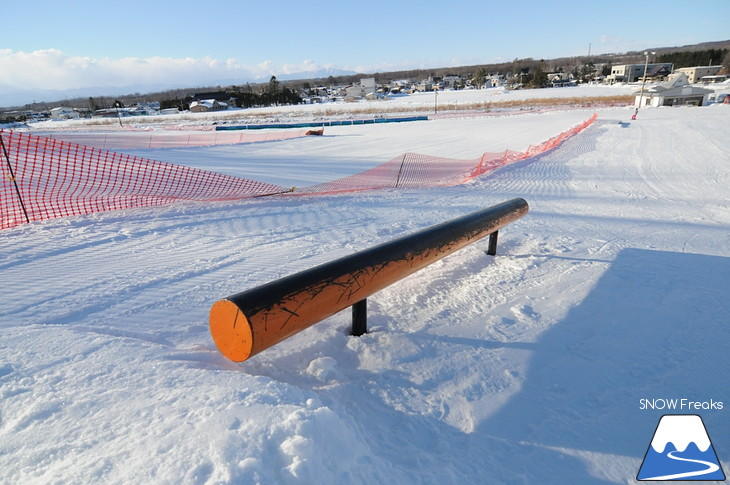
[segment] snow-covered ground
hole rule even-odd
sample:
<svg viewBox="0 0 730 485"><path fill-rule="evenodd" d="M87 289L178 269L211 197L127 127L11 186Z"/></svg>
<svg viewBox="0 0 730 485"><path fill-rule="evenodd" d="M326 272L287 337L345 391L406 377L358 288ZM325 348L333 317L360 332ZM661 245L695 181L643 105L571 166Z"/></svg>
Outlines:
<svg viewBox="0 0 730 485"><path fill-rule="evenodd" d="M631 108L600 109L597 123L556 149L458 187L379 191L333 196L267 198L225 203L191 203L47 221L0 231L0 482L12 484L81 483L365 483L632 483L662 413L701 414L726 473L730 462L729 328L730 316L730 106L642 109L634 122ZM338 314L241 364L230 362L217 351L208 332L207 313L217 299L513 197L523 197L531 204L528 215L501 231L497 257L485 255L486 241L478 242L369 298L369 335L349 337L349 311ZM364 170L406 152L464 158L536 144L592 116L593 110L565 110L511 116L450 118L408 123L327 128L325 136L247 145L134 151L151 158L226 172L287 186L317 183ZM724 404L723 409L643 409L645 400L675 399Z"/></svg>

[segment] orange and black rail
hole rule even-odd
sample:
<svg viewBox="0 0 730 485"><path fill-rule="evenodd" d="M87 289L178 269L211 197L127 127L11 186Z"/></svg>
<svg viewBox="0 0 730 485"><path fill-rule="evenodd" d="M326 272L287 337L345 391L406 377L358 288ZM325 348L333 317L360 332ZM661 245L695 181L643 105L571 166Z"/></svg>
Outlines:
<svg viewBox="0 0 730 485"><path fill-rule="evenodd" d="M420 231L228 297L216 302L210 310L210 327L213 340L221 352L233 361L241 362L328 317L348 307L353 306L353 335L365 333L365 302L367 297L460 249L490 234L489 254L496 254L497 230L528 213L528 203L523 199L517 198Z"/></svg>

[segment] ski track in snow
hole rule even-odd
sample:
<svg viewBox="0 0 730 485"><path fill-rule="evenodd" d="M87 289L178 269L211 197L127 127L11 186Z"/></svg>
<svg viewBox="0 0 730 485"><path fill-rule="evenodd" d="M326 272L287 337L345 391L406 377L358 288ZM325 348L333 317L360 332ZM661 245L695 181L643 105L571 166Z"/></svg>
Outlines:
<svg viewBox="0 0 730 485"><path fill-rule="evenodd" d="M0 468L7 483L566 483L625 483L633 479L659 414L638 411L638 397L687 396L727 400L718 386L730 370L727 352L729 230L727 108L641 110L639 121L629 122L630 109L603 110L594 126L546 154L506 167L463 186L420 190L390 190L324 197L288 197L119 211L21 226L0 233L0 329ZM349 337L349 312L342 312L243 363L231 363L217 352L207 330L207 311L217 299L513 197L525 197L531 205L529 215L501 230L497 258L485 255L486 241L472 245L369 298L369 333L361 338ZM280 178L318 180L328 174L362 170L406 151L442 155L461 137L463 159L483 152L525 148L591 116L586 110L479 120L443 120L391 127L347 127L320 138L231 148L154 151L156 156L185 157L203 168L227 164L240 175L265 172L266 162L292 168ZM706 415L722 462L730 449L728 420ZM309 172L290 158L294 152L323 162ZM636 313L632 331L610 317L613 310L623 318ZM681 271L695 287L681 288ZM694 356L679 343L704 349Z"/></svg>

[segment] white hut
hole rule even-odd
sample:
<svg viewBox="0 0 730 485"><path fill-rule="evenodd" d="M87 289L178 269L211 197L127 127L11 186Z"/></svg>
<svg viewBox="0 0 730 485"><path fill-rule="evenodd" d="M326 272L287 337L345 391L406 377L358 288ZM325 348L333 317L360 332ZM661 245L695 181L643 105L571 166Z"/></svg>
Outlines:
<svg viewBox="0 0 730 485"><path fill-rule="evenodd" d="M670 76L668 80L657 85L646 88L643 92L636 92L635 103L636 108L650 106L656 107L663 106L679 106L683 105L700 106L706 104L708 97L713 91L698 87L693 86L689 84L687 77L684 73L677 73Z"/></svg>

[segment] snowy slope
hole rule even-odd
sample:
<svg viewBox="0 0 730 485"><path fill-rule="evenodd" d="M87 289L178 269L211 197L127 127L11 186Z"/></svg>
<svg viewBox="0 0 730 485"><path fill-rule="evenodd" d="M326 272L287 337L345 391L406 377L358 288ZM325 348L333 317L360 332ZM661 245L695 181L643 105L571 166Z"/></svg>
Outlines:
<svg viewBox="0 0 730 485"><path fill-rule="evenodd" d="M602 109L595 125L557 149L460 187L417 190L389 190L351 195L260 199L227 203L177 205L47 221L0 232L0 483L631 483L664 410L640 410L640 398L683 398L730 403L727 393L730 266L730 106L704 108L645 109L630 123L631 109ZM339 314L240 365L230 362L215 350L206 325L209 306L219 298L512 197L524 197L530 204L530 214L501 231L497 258L485 255L486 242L474 244L369 299L371 333L359 338L348 336L349 313ZM147 151L144 156L234 173L284 185L304 185L358 172L407 151L472 159L484 152L527 148L589 117L593 112L577 110L494 118L447 119L390 126L375 125L329 129L325 136L254 145ZM721 463L730 463L730 422L726 410L700 410Z"/></svg>

